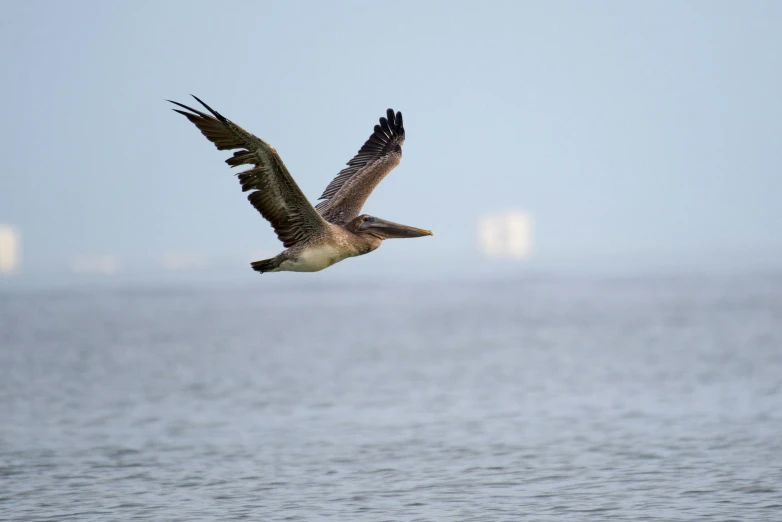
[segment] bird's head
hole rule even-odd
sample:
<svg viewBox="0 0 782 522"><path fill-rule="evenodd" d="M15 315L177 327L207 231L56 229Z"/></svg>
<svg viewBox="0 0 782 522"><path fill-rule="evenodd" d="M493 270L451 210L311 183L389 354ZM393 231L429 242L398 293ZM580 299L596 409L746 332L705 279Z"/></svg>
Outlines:
<svg viewBox="0 0 782 522"><path fill-rule="evenodd" d="M371 236L381 240L396 238L412 238L433 235L431 231L411 227L392 222L368 215L362 215L355 218L345 228L359 235L367 236Z"/></svg>

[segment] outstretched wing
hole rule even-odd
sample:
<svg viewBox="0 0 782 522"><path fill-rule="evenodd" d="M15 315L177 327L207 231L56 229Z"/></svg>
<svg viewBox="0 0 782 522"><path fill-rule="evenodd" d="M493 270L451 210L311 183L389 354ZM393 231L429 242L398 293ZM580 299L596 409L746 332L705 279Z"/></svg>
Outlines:
<svg viewBox="0 0 782 522"><path fill-rule="evenodd" d="M187 117L218 150L241 149L225 162L232 167L249 163L255 167L237 174L243 191L250 192L248 199L251 203L272 226L285 247L290 247L313 236L320 236L324 234L328 225L308 201L290 174L274 148L262 140L227 119L212 109L194 95L193 97L210 112L211 116L180 103L167 100L191 112L174 109L173 110Z"/></svg>
<svg viewBox="0 0 782 522"><path fill-rule="evenodd" d="M402 152L401 147L405 138L405 134L401 112L395 112L391 109L387 109L387 117L380 117L380 124L375 126L373 133L347 165L329 184L319 199L323 200L314 207L328 222L344 225L357 216L371 193L380 182L401 160Z"/></svg>

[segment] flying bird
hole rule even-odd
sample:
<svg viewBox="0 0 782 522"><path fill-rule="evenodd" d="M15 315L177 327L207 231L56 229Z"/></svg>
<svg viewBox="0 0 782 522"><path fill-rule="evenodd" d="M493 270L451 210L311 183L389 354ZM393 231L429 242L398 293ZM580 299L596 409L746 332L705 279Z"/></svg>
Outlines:
<svg viewBox="0 0 782 522"><path fill-rule="evenodd" d="M210 114L205 113L174 101L167 100L185 110L172 109L188 118L218 150L237 150L226 162L229 166L252 165L253 167L238 174L239 181L250 202L271 225L286 249L273 258L252 262L251 268L259 273L284 271L305 272L319 271L347 258L366 254L378 248L383 240L393 238L412 238L432 235L431 231L411 227L360 213L365 202L378 183L400 162L405 134L401 113L388 108L386 117L381 117L373 132L358 152L326 187L317 206L312 206L294 180L277 152L272 146L218 113L197 97L193 96Z"/></svg>

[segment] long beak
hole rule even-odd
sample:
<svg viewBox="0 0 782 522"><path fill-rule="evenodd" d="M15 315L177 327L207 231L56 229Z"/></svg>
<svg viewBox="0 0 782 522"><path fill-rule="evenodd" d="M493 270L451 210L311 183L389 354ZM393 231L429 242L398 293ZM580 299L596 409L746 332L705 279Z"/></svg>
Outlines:
<svg viewBox="0 0 782 522"><path fill-rule="evenodd" d="M412 238L433 235L431 231L416 228L376 218L367 228L388 239L393 238Z"/></svg>

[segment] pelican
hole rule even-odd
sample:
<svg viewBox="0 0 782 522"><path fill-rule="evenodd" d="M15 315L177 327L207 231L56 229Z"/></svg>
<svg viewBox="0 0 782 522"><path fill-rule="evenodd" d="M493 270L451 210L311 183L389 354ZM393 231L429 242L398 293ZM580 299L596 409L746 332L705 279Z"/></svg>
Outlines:
<svg viewBox="0 0 782 522"><path fill-rule="evenodd" d="M259 273L284 271L303 272L317 272L347 258L363 255L373 251L386 239L431 236L433 232L396 223L368 215L360 215L361 209L374 188L400 162L405 134L401 113L388 108L386 117L381 117L372 134L357 153L327 186L316 206L312 206L294 180L277 152L272 146L218 113L197 97L192 95L211 115L171 100L167 100L183 109L174 111L187 117L218 150L237 150L226 162L229 166L250 165L255 166L237 174L243 192L249 192L248 200L271 225L286 249L275 257L252 262L251 268Z"/></svg>

